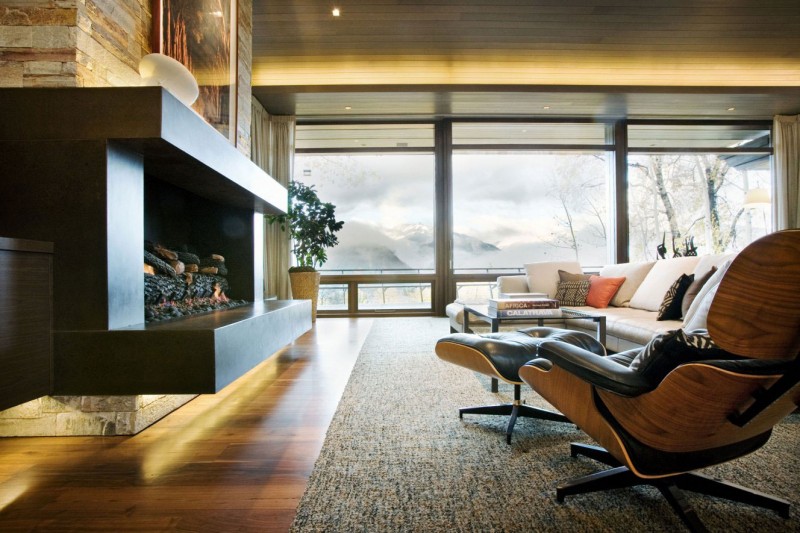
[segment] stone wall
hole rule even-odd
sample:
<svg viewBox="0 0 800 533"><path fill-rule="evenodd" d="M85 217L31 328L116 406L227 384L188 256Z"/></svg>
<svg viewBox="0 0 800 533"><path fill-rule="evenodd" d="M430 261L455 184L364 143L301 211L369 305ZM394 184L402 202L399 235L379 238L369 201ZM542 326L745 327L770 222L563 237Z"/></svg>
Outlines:
<svg viewBox="0 0 800 533"><path fill-rule="evenodd" d="M141 395L137 396L65 396L43 397L4 411L0 411L0 436L27 436L132 435L141 431L164 416L196 397L195 395Z"/></svg>
<svg viewBox="0 0 800 533"><path fill-rule="evenodd" d="M238 149L249 158L251 154L251 135L250 131L252 116L252 0L238 0L238 35L237 52L238 56L237 75L237 103L236 144Z"/></svg>
<svg viewBox="0 0 800 533"><path fill-rule="evenodd" d="M152 26L152 14L150 10L150 0L80 0L77 14L76 51L76 85L81 87L126 86L138 86L141 79L138 73L138 64L142 57L151 52L150 41Z"/></svg>
<svg viewBox="0 0 800 533"><path fill-rule="evenodd" d="M0 86L7 87L77 86L77 30L78 4L77 0L39 0L13 1L0 4Z"/></svg>
<svg viewBox="0 0 800 533"><path fill-rule="evenodd" d="M149 39L152 20L148 0L124 0L113 2L98 0L38 0L16 1L12 0L0 6L0 87L75 87L122 86L139 85L138 63L142 56L149 53Z"/></svg>
<svg viewBox="0 0 800 533"><path fill-rule="evenodd" d="M9 0L0 4L0 87L94 87L139 85L138 64L142 57L151 52L152 15L149 0ZM136 433L192 399L194 395L142 395L138 396L98 396L46 397L0 412L0 436L69 435L128 435ZM245 156L250 157L252 22L252 0L238 0L238 34L236 146Z"/></svg>

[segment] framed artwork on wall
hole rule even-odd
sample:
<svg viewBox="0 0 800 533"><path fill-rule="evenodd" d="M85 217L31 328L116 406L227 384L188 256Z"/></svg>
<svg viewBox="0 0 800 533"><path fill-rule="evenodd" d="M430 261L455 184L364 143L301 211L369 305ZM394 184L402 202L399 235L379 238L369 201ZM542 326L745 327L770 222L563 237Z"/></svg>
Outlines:
<svg viewBox="0 0 800 533"><path fill-rule="evenodd" d="M237 79L237 39L236 0L153 0L153 51L162 53L179 61L191 71L199 84L199 97L191 107L210 124L235 145L236 141Z"/></svg>

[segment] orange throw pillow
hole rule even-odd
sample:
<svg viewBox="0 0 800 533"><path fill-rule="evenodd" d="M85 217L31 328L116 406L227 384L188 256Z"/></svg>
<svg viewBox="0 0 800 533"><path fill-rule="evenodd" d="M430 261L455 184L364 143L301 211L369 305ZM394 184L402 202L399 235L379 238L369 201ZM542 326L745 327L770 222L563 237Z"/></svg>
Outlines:
<svg viewBox="0 0 800 533"><path fill-rule="evenodd" d="M606 308L611 300L625 280L625 277L603 277L596 275L592 275L589 280L590 284L589 292L586 301L586 305L598 308Z"/></svg>

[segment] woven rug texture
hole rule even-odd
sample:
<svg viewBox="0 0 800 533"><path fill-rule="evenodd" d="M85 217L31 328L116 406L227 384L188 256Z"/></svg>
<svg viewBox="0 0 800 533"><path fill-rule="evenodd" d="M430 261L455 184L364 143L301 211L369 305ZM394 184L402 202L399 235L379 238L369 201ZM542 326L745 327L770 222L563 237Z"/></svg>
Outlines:
<svg viewBox="0 0 800 533"><path fill-rule="evenodd" d="M684 526L655 487L640 487L568 497L561 505L555 499L555 487L560 482L608 468L586 457L570 458L569 442L593 443L589 437L571 424L519 418L511 445L505 443L506 416L458 415L458 407L510 402L514 389L502 382L499 394L490 393L489 378L439 360L434 352L435 342L450 332L446 318L375 319L333 419L292 526L293 532L451 532L497 532L548 531L601 532L682 531ZM776 427L768 444L749 456L707 469L704 473L787 499L792 503L791 518L785 520L772 511L687 492L688 499L710 531L745 532L800 531L800 415L792 414ZM528 387L523 387L523 398L528 404L553 409Z"/></svg>

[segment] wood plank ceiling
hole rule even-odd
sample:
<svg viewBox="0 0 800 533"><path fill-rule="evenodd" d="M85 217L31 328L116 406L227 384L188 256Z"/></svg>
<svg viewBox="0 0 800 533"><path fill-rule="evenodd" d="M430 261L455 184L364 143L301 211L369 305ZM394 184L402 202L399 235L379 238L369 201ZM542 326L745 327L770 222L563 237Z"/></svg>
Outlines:
<svg viewBox="0 0 800 533"><path fill-rule="evenodd" d="M324 119L348 117L408 118L446 116L493 116L757 118L800 112L800 0L340 0L253 0L253 94L273 113ZM338 18L331 14L334 5L342 11Z"/></svg>

